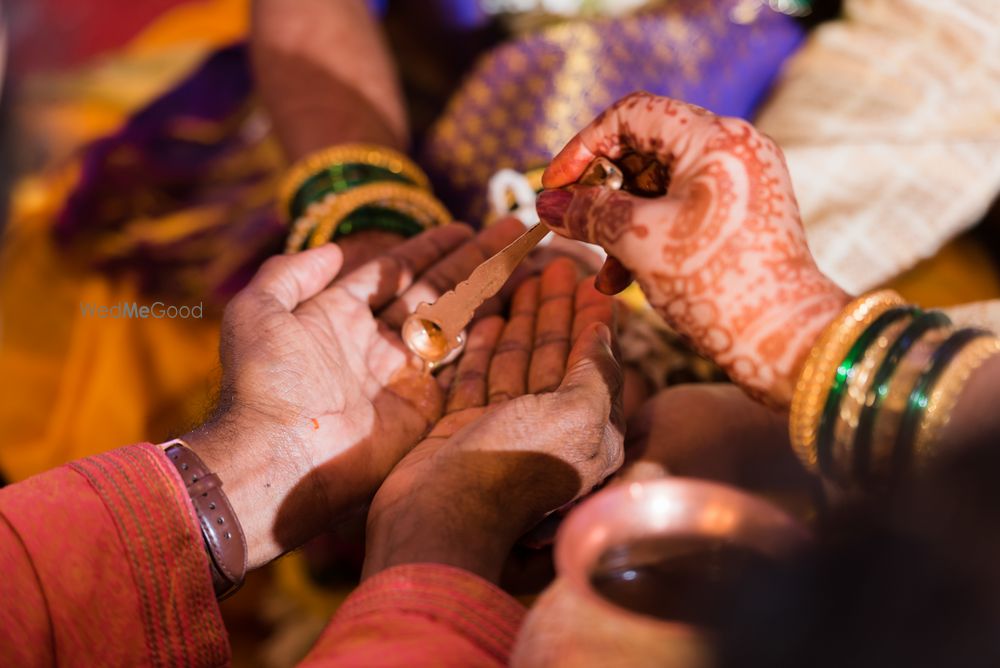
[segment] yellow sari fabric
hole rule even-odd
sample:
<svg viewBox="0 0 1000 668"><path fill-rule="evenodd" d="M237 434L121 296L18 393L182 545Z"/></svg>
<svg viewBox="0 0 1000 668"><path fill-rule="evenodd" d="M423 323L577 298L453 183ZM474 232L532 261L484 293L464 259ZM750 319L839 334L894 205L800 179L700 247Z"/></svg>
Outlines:
<svg viewBox="0 0 1000 668"><path fill-rule="evenodd" d="M70 155L84 143L115 129L128 115L177 82L211 50L244 37L248 27L248 0L204 0L181 5L163 15L117 54L79 72L26 82L31 132L37 133L59 165L24 179L14 188L8 224L0 250L0 425L0 470L9 480L19 480L62 463L136 441L160 440L198 422L209 405L216 381L218 322L207 312L204 320L102 319L82 316L80 304L113 305L122 302L151 303L152 299L139 295L135 280L127 276L113 279L79 263L52 244L51 225L76 176Z"/></svg>

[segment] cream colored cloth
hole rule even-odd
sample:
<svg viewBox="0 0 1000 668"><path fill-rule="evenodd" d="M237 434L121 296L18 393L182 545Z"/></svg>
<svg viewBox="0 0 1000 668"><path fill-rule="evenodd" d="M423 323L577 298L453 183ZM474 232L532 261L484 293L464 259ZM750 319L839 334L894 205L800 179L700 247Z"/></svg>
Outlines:
<svg viewBox="0 0 1000 668"><path fill-rule="evenodd" d="M978 221L1000 189L1000 0L846 0L844 19L820 27L790 62L774 94L756 122L784 148L813 252L821 268L848 290L857 293L876 286L938 251L950 238Z"/></svg>
<svg viewBox="0 0 1000 668"><path fill-rule="evenodd" d="M944 310L958 327L981 327L1000 334L1000 300L989 300L946 308Z"/></svg>

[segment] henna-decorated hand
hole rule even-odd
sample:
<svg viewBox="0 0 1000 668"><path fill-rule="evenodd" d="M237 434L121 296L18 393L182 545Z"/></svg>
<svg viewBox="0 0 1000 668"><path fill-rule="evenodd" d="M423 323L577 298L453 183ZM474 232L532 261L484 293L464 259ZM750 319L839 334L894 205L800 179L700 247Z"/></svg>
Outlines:
<svg viewBox="0 0 1000 668"><path fill-rule="evenodd" d="M779 407L789 404L798 368L820 331L848 301L848 296L819 271L808 248L787 168L777 144L741 119L718 117L699 107L645 93L634 93L617 102L577 135L554 159L542 179L547 189L570 187L598 155L614 160L632 152L658 161L670 174L665 195L651 199L592 185L544 191L537 202L542 220L559 234L602 245L611 254L598 283L605 290L623 289L634 273L652 305L697 349L723 367L732 379L753 395Z"/></svg>
<svg viewBox="0 0 1000 668"><path fill-rule="evenodd" d="M578 284L574 265L567 259L554 261L539 278L529 278L516 290L507 323L495 316L473 324L464 355L459 361L444 416L429 435L395 468L375 496L369 516L365 572L368 576L392 565L424 561L451 564L496 580L513 542L544 515L592 489L620 466L622 459L621 369L610 347L614 302L593 289L591 278Z"/></svg>

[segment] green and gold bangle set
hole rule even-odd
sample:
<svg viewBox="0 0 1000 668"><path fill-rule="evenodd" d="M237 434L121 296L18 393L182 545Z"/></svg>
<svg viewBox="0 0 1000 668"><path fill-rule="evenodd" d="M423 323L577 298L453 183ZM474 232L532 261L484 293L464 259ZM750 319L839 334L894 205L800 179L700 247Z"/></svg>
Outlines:
<svg viewBox="0 0 1000 668"><path fill-rule="evenodd" d="M986 330L953 327L947 316L939 311L922 311L891 291L879 291L856 299L826 328L808 357L796 385L790 413L790 433L793 446L804 464L844 487L864 487L891 479L933 457L939 437L969 375L987 359L1000 351L1000 339Z"/></svg>
<svg viewBox="0 0 1000 668"><path fill-rule="evenodd" d="M305 246L316 247L351 233L363 230L382 230L410 237L429 227L449 223L450 216L446 208L430 192L429 180L419 167L404 155L384 147L360 144L346 144L325 149L310 155L293 165L282 182L278 198L278 208L291 227L286 244L286 253L297 252Z"/></svg>

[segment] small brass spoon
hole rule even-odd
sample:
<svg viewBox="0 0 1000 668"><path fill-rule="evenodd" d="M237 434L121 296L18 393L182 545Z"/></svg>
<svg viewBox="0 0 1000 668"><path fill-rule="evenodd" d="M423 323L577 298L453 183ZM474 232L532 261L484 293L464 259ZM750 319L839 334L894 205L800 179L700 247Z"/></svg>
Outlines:
<svg viewBox="0 0 1000 668"><path fill-rule="evenodd" d="M463 281L432 304L421 303L403 324L401 335L407 346L426 363L433 366L440 364L464 345L462 332L471 320L479 306L498 293L524 258L550 232L543 223L538 223L496 254L481 264ZM585 185L604 185L613 189L620 189L624 181L624 174L612 161L598 157L590 164L578 183Z"/></svg>

